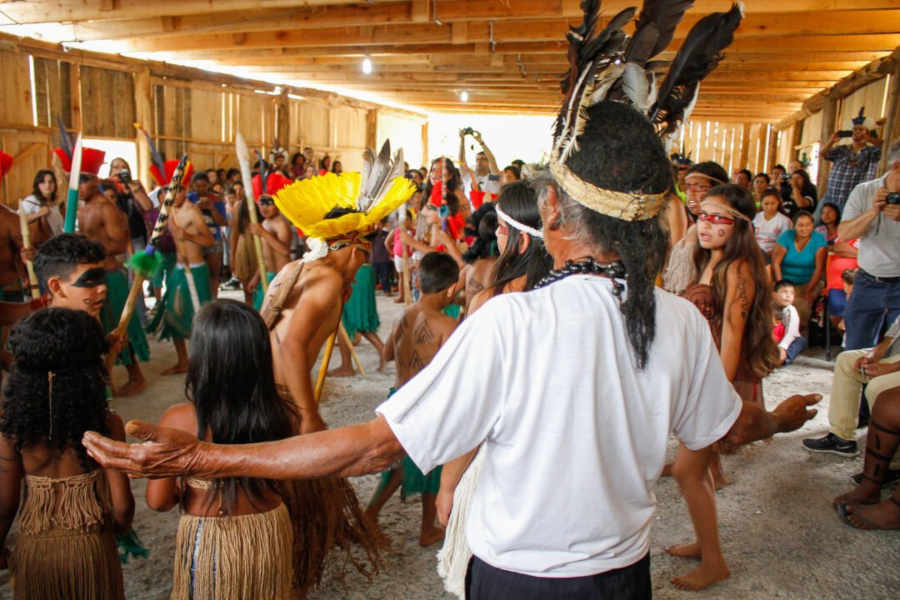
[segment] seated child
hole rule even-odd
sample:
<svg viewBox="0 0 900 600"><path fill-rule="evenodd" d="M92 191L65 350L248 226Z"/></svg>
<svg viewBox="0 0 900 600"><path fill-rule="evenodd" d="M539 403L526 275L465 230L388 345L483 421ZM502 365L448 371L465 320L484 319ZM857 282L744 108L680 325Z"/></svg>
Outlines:
<svg viewBox="0 0 900 600"><path fill-rule="evenodd" d="M385 345L385 361L397 360L396 386L391 393L411 379L427 365L456 327L456 320L441 313L456 296L459 268L457 264L448 254L431 252L423 257L419 265L419 275L418 282L421 295L415 304L407 308L395 326ZM401 498L421 492L423 511L419 544L424 547L443 539L443 529L436 524L436 495L440 488L441 470L440 466L425 476L407 456L402 464L384 473L381 484L372 499L365 513L376 524L379 511L397 488L402 486Z"/></svg>
<svg viewBox="0 0 900 600"><path fill-rule="evenodd" d="M791 364L798 354L807 348L809 342L800 333L799 327L800 323L799 314L793 305L795 289L792 282L782 280L775 283L773 295L773 310L775 317L775 324L773 330L773 336L779 348L780 360L782 365Z"/></svg>
<svg viewBox="0 0 900 600"><path fill-rule="evenodd" d="M762 210L756 214L753 220L753 224L758 244L766 257L766 262L769 263L771 254L776 244L776 240L783 232L792 228L792 221L787 217L779 212L780 204L780 193L774 188L767 188L764 192L761 200Z"/></svg>
<svg viewBox="0 0 900 600"><path fill-rule="evenodd" d="M0 420L0 505L0 549L4 544L15 516L19 513L18 537L10 562L14 576L14 597L34 599L89 598L96 600L124 599L122 569L114 535L129 531L134 513L134 502L128 478L122 472L100 468L88 455L80 440L87 430L97 431L121 441L125 440L123 421L108 409L103 355L108 348L100 321L86 310L50 308L36 312L19 323L12 331L8 341L16 360L5 387Z"/></svg>

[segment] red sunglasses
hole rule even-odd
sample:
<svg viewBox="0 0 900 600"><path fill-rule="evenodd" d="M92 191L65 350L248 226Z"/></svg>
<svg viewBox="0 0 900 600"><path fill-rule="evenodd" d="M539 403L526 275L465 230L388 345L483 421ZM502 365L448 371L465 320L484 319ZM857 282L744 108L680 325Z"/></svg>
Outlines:
<svg viewBox="0 0 900 600"><path fill-rule="evenodd" d="M698 215L698 221L707 222L714 225L735 225L736 220L732 218L720 215L711 214L701 211Z"/></svg>

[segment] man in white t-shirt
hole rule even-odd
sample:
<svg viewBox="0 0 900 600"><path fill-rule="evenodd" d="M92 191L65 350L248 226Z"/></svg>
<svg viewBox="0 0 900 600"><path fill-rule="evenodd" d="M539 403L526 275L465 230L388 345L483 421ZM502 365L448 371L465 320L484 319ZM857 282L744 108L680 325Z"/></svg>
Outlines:
<svg viewBox="0 0 900 600"><path fill-rule="evenodd" d="M484 141L480 132L470 129L460 129L459 163L464 174L463 181L467 195L474 189L476 182L478 190L485 193L485 198L490 199L491 195L498 196L502 187L500 169L493 154ZM483 149L476 154L476 162L474 175L468 167L465 160L465 137L471 135Z"/></svg>
<svg viewBox="0 0 900 600"><path fill-rule="evenodd" d="M704 478L714 442L739 444L797 428L815 413L806 408L818 398L794 396L769 414L756 404L743 405L728 381L705 320L691 304L654 286L668 242L656 217L673 182L670 167L655 132L645 116L618 102L603 102L598 109L614 108L610 114L590 113L585 137L614 124L641 128L630 136L586 144L568 160L598 160L592 184L628 200L607 209L622 219L589 209L578 187L564 188L567 175L537 183L545 242L557 269L537 291L497 296L464 321L427 367L375 410L379 416L367 423L251 446L217 446L171 430L133 423L129 433L149 442L131 447L88 433L84 444L102 465L154 476L191 473L203 478L246 476L278 479L361 474L382 471L406 453L424 473L483 444L485 458L466 529L474 556L469 565L467 597L475 599L642 598L650 597L649 538L655 507L654 484L662 471L668 435L675 434L693 454L682 476ZM630 212L631 189L645 190L638 212Z"/></svg>

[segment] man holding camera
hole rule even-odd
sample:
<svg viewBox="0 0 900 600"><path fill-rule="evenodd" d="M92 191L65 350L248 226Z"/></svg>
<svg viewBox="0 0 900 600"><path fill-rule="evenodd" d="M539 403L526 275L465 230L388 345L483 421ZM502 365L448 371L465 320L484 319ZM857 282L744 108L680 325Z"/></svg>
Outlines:
<svg viewBox="0 0 900 600"><path fill-rule="evenodd" d="M465 139L467 135L471 135L483 149L476 154L476 165L474 176L470 175L465 182L467 189L471 190L476 189L476 183L479 191L484 192L486 198L499 195L501 186L500 169L493 154L483 140L481 133L468 126L467 128L460 130L459 162L464 173L468 170L465 160Z"/></svg>
<svg viewBox="0 0 900 600"><path fill-rule="evenodd" d="M880 141L872 136L869 131L872 122L860 111L859 115L850 120L851 129L835 132L822 149L822 156L833 164L829 173L825 196L816 215L817 219L824 203L832 202L843 210L851 191L860 183L874 178L881 156ZM834 147L837 142L844 137L851 137L851 143Z"/></svg>

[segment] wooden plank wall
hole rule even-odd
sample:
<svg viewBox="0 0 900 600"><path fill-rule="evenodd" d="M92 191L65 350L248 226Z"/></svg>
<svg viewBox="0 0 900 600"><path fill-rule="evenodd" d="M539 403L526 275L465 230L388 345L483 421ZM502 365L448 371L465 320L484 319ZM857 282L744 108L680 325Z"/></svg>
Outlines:
<svg viewBox="0 0 900 600"><path fill-rule="evenodd" d="M778 156L775 151L776 135L773 128L768 123L738 123L713 121L691 120L685 124L682 135L675 140L672 150L687 153L694 162L713 161L717 162L731 175L736 169L747 168L755 174L762 171L768 172Z"/></svg>
<svg viewBox="0 0 900 600"><path fill-rule="evenodd" d="M0 187L3 202L13 205L30 192L35 172L50 165L50 150L59 144L58 117L73 136L79 131L91 138L137 142L137 114L144 114L142 127L148 131L165 159L188 153L196 169L237 167L234 149L235 134L240 130L251 149L258 149L266 158L276 142L291 154L310 146L319 158L326 153L341 162L345 170L358 170L362 165L362 153L368 142L379 138L379 132L369 130L380 125L375 113L391 117L381 125L415 130L414 165L421 159L421 118L385 107L362 105L339 96L291 98L286 94L258 93L250 82L245 86L219 82L212 74L191 79L151 73L155 66L148 62L143 75L149 80L149 104L136 96L135 81L140 73L129 59L104 58L103 64L78 64L69 62L64 55L29 56L29 49L10 45L0 50L0 149L18 158ZM147 186L153 185L148 174L149 164L134 165ZM32 100L32 70L34 79L34 104ZM285 139L276 139L279 131Z"/></svg>

